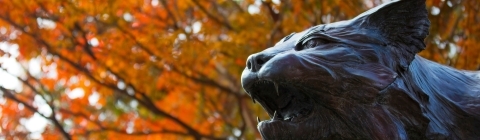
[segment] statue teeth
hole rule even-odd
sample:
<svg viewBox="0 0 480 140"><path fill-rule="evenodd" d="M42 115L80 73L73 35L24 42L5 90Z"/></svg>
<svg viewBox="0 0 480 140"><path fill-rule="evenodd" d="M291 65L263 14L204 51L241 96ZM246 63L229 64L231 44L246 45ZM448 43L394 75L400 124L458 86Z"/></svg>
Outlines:
<svg viewBox="0 0 480 140"><path fill-rule="evenodd" d="M255 105L256 101L255 100L252 96L252 100Z"/></svg>
<svg viewBox="0 0 480 140"><path fill-rule="evenodd" d="M277 112L276 109L273 116L273 120L277 119Z"/></svg>
<svg viewBox="0 0 480 140"><path fill-rule="evenodd" d="M291 121L295 118L292 116L284 118L284 121Z"/></svg>
<svg viewBox="0 0 480 140"><path fill-rule="evenodd" d="M257 123L261 122L260 121L259 117L257 115L256 120L257 118Z"/></svg>
<svg viewBox="0 0 480 140"><path fill-rule="evenodd" d="M278 85L275 81L274 83L273 81L275 89L277 94L277 96L279 96Z"/></svg>

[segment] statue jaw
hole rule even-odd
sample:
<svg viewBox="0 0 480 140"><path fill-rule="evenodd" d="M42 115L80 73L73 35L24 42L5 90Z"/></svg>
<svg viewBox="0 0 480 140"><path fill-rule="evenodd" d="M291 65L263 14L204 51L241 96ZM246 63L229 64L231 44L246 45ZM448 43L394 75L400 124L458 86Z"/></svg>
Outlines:
<svg viewBox="0 0 480 140"><path fill-rule="evenodd" d="M269 115L271 119L264 122L265 123L275 123L279 122L286 123L296 123L300 122L310 116L314 107L314 103L312 99L307 97L304 93L296 88L291 84L287 84L286 82L275 82L264 80L259 80L250 86L247 91L250 95L254 103L258 102L265 110Z"/></svg>
<svg viewBox="0 0 480 140"><path fill-rule="evenodd" d="M307 124L311 123L311 120L315 120L314 111L314 101L292 85L285 82L275 82L264 80L258 80L251 85L251 86L247 91L251 96L254 101L259 103L269 115L271 119L265 120L258 120L258 125L257 127L264 139L274 139L279 137L286 138L293 138L301 136L307 136L304 134L308 134L317 127L309 127Z"/></svg>

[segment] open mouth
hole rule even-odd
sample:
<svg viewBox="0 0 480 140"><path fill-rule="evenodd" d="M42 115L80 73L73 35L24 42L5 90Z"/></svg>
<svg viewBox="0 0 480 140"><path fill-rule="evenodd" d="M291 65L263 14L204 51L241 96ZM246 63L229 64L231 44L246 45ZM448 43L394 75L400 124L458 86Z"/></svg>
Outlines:
<svg viewBox="0 0 480 140"><path fill-rule="evenodd" d="M270 116L270 120L264 121L260 121L257 116L257 122L268 123L279 121L284 122L297 123L302 121L309 117L312 113L313 107L313 102L306 95L302 93L301 89L297 88L292 84L284 82L275 82L264 80L257 80L247 91L252 98L254 103L258 102Z"/></svg>

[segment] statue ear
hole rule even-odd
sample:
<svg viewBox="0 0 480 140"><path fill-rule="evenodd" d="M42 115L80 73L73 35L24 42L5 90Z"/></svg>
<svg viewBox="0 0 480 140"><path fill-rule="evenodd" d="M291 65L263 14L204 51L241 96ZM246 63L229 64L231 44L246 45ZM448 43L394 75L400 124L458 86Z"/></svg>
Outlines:
<svg viewBox="0 0 480 140"><path fill-rule="evenodd" d="M424 40L429 33L429 29L430 23L428 17L428 13L426 9L425 0L403 0L399 1L396 1L384 4L368 11L358 16L357 18L361 23L361 27L371 30L378 33L388 41L385 45L389 47L393 54L400 58L404 58L400 62L401 67L408 67L409 63L413 60L415 54L423 50L426 46Z"/></svg>

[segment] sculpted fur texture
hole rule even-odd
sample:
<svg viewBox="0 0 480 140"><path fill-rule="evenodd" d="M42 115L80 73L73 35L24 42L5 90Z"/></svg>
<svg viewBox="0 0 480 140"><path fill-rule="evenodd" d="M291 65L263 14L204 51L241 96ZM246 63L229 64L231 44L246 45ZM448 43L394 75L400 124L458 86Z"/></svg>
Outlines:
<svg viewBox="0 0 480 140"><path fill-rule="evenodd" d="M248 94L265 109L272 119L259 122L258 129L264 139L480 139L480 72L458 70L429 61L416 54L425 48L424 40L430 25L424 0L402 0L385 4L372 9L350 20L315 26L304 31L286 36L274 46L248 57L246 69L242 72L242 85Z"/></svg>

